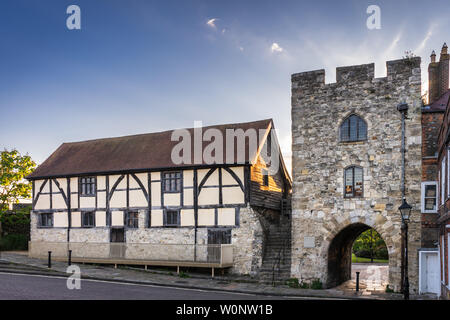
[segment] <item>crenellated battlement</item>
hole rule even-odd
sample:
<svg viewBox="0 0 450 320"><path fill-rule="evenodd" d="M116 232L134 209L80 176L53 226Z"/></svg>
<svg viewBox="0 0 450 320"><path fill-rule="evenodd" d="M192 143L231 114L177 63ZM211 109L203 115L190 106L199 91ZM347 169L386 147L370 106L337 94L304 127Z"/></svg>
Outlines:
<svg viewBox="0 0 450 320"><path fill-rule="evenodd" d="M350 66L336 67L336 82L334 83L325 84L325 70L323 69L292 74L291 78L293 90L300 87L304 90L309 88L314 90L318 87L336 87L340 85L358 85L367 84L367 82L378 82L382 81L395 82L399 80L404 81L405 79L413 83L420 81L420 67L421 57L415 57L409 58L388 61L386 62L387 76L380 78L375 78L375 63Z"/></svg>

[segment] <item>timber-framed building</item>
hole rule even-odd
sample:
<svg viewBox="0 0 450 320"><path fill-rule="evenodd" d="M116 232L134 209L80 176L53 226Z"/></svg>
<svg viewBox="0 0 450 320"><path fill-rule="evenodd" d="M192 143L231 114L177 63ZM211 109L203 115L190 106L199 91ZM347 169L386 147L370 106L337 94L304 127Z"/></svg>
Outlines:
<svg viewBox="0 0 450 320"><path fill-rule="evenodd" d="M253 153L249 147L250 137L244 138L246 152L243 163L236 154L231 163L225 160L225 142L224 147L224 162L217 163L196 162L194 158L195 147L192 143L191 163L173 164L172 151L179 141L172 141L172 131L94 140L63 144L28 177L33 186L33 204L31 227L30 255L42 257L52 250L54 257L66 258L70 249L73 261L88 261L150 264L197 266L207 264L219 267L231 267L235 273L256 275L262 270L273 270L273 259L266 252L271 245L271 238L284 234L290 245L289 216L289 202L291 190L291 180L284 164L274 130L273 121L268 120L199 128L205 132L210 128L226 137L228 129L247 133L253 130L257 133L257 147ZM278 151L278 167L273 175L266 165L268 156L261 153L266 148ZM198 128L184 129L194 137ZM201 142L201 151L205 151L210 142ZM284 264L289 264L290 259L283 262L278 261L277 271ZM286 265L285 269L289 273L290 267ZM291 252L284 252L288 258Z"/></svg>

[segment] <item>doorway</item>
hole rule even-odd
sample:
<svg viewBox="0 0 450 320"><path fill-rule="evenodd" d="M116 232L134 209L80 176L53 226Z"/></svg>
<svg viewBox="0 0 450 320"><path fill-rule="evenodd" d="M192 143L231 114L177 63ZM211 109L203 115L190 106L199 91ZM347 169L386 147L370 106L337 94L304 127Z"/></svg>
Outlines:
<svg viewBox="0 0 450 320"><path fill-rule="evenodd" d="M110 240L110 258L125 258L126 245L125 242L125 231L123 227L117 228L113 227L112 229L111 227Z"/></svg>
<svg viewBox="0 0 450 320"><path fill-rule="evenodd" d="M215 245L213 246L208 246L208 250L207 261L211 263L219 263L221 258L221 249L220 244L231 244L231 229L228 228L224 229L220 229L216 228L214 229L208 229L208 245Z"/></svg>
<svg viewBox="0 0 450 320"><path fill-rule="evenodd" d="M361 223L353 223L341 230L334 238L331 242L328 251L328 271L327 286L328 288L340 286L344 290L356 289L356 272L359 272L360 288L369 291L385 291L388 281L389 271L388 260L389 260L387 248L385 242L377 232L368 225Z"/></svg>

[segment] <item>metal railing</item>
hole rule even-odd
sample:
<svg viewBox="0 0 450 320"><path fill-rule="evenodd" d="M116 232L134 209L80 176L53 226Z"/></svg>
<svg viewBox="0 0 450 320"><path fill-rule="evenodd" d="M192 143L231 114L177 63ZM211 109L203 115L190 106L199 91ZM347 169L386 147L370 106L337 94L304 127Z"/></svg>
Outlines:
<svg viewBox="0 0 450 320"><path fill-rule="evenodd" d="M53 258L68 258L69 250L71 251L71 258L74 262L78 259L130 260L153 261L183 262L228 265L233 265L233 246L229 244L214 245L174 244L131 243L110 243L66 242L41 242L31 241L29 244L29 257L45 258L50 250Z"/></svg>

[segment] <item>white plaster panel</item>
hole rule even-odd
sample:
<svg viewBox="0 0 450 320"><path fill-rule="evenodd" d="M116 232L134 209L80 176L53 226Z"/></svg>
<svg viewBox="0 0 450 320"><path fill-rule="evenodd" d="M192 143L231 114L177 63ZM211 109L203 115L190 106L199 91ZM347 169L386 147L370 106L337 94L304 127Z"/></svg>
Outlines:
<svg viewBox="0 0 450 320"><path fill-rule="evenodd" d="M235 209L233 208L219 208L218 211L218 225L225 226L230 226L235 225Z"/></svg>
<svg viewBox="0 0 450 320"><path fill-rule="evenodd" d="M134 191L130 191L129 195L130 207L144 207L148 206L147 200L142 190L132 190Z"/></svg>
<svg viewBox="0 0 450 320"><path fill-rule="evenodd" d="M193 189L191 188L189 189L184 189L183 201L183 205L186 206L193 205Z"/></svg>
<svg viewBox="0 0 450 320"><path fill-rule="evenodd" d="M81 212L77 211L71 213L71 223L72 227L81 227Z"/></svg>
<svg viewBox="0 0 450 320"><path fill-rule="evenodd" d="M97 192L97 207L100 208L106 208L106 191L102 191L104 192Z"/></svg>
<svg viewBox="0 0 450 320"><path fill-rule="evenodd" d="M74 177L73 177L71 178L70 179L70 184L71 192L78 192L78 178Z"/></svg>
<svg viewBox="0 0 450 320"><path fill-rule="evenodd" d="M103 190L106 189L106 176L98 176L96 177L97 185L97 189Z"/></svg>
<svg viewBox="0 0 450 320"><path fill-rule="evenodd" d="M78 194L71 194L71 208L77 208L79 207L78 200Z"/></svg>
<svg viewBox="0 0 450 320"><path fill-rule="evenodd" d="M144 187L147 192L148 190L147 184L148 186L147 177L147 173L138 173L140 174L135 174L138 179L140 180ZM140 187L136 180L130 175L130 188L140 188Z"/></svg>
<svg viewBox="0 0 450 320"><path fill-rule="evenodd" d="M151 172L151 180L154 181L159 181L161 178L161 172Z"/></svg>
<svg viewBox="0 0 450 320"><path fill-rule="evenodd" d="M118 191L116 190L113 194L113 195L110 201L110 207L113 208L126 207L126 191Z"/></svg>
<svg viewBox="0 0 450 320"><path fill-rule="evenodd" d="M67 212L58 212L54 213L54 227L68 227L68 216Z"/></svg>
<svg viewBox="0 0 450 320"><path fill-rule="evenodd" d="M112 226L123 226L124 224L124 220L123 211L112 211L111 222Z"/></svg>
<svg viewBox="0 0 450 320"><path fill-rule="evenodd" d="M67 207L64 199L62 195L63 194L53 194L52 199L53 210L54 209L66 209Z"/></svg>
<svg viewBox="0 0 450 320"><path fill-rule="evenodd" d="M215 223L215 210L213 209L199 209L198 212L198 225L201 226L213 226Z"/></svg>
<svg viewBox="0 0 450 320"><path fill-rule="evenodd" d="M198 201L199 205L205 205L218 204L219 202L219 188L202 188L202 189L199 195L199 199Z"/></svg>
<svg viewBox="0 0 450 320"><path fill-rule="evenodd" d="M192 187L193 185L193 170L184 170L183 173L183 184L184 186L188 186Z"/></svg>
<svg viewBox="0 0 450 320"><path fill-rule="evenodd" d="M195 221L194 210L192 209L184 209L186 210L181 210L180 214L181 218L181 226L193 226L195 225Z"/></svg>
<svg viewBox="0 0 450 320"><path fill-rule="evenodd" d="M151 226L163 226L163 210L152 210L151 215Z"/></svg>
<svg viewBox="0 0 450 320"><path fill-rule="evenodd" d="M41 194L38 199L38 200L35 205L35 209L40 210L45 209L49 209L50 207L50 196L48 195L43 195Z"/></svg>
<svg viewBox="0 0 450 320"><path fill-rule="evenodd" d="M238 204L245 203L245 197L244 193L241 189L240 187L226 187L222 189L222 196L223 204Z"/></svg>
<svg viewBox="0 0 450 320"><path fill-rule="evenodd" d="M106 212L104 211L97 211L95 214L95 225L98 227L105 227L106 225Z"/></svg>
<svg viewBox="0 0 450 320"><path fill-rule="evenodd" d="M80 197L80 208L95 208L95 197Z"/></svg>
<svg viewBox="0 0 450 320"><path fill-rule="evenodd" d="M164 206L180 206L181 201L181 197L180 193L165 193L164 196Z"/></svg>
<svg viewBox="0 0 450 320"><path fill-rule="evenodd" d="M161 204L161 186L160 182L152 182L151 186L152 190L151 189L152 206L160 206ZM153 177L153 172L152 175Z"/></svg>

